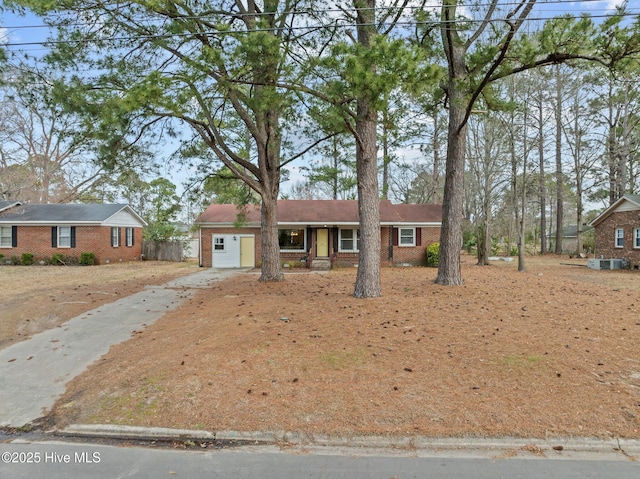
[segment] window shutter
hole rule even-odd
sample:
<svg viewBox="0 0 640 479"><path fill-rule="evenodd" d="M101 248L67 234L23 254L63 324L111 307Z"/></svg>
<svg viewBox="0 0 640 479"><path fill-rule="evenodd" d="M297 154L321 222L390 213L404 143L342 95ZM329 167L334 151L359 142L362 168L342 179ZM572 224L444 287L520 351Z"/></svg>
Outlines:
<svg viewBox="0 0 640 479"><path fill-rule="evenodd" d="M71 248L75 248L76 246L76 227L73 227L73 225L70 229L70 246Z"/></svg>
<svg viewBox="0 0 640 479"><path fill-rule="evenodd" d="M118 246L122 246L122 228L118 227Z"/></svg>
<svg viewBox="0 0 640 479"><path fill-rule="evenodd" d="M135 240L135 228L131 228L131 245L129 246L134 246Z"/></svg>
<svg viewBox="0 0 640 479"><path fill-rule="evenodd" d="M16 226L12 226L12 247L17 247L17 237L18 227Z"/></svg>
<svg viewBox="0 0 640 479"><path fill-rule="evenodd" d="M416 246L421 246L421 234L422 230L420 227L416 227L415 231L416 235Z"/></svg>
<svg viewBox="0 0 640 479"><path fill-rule="evenodd" d="M397 228L393 228L393 246L398 246L398 241L399 229Z"/></svg>
<svg viewBox="0 0 640 479"><path fill-rule="evenodd" d="M55 226L51 228L51 244L52 248L57 248L57 226L56 228Z"/></svg>

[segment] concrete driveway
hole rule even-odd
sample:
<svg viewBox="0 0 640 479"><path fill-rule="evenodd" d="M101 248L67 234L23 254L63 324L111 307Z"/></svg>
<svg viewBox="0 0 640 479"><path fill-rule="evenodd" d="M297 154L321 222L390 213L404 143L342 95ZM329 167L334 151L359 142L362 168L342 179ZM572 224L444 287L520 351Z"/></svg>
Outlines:
<svg viewBox="0 0 640 479"><path fill-rule="evenodd" d="M60 326L37 334L29 339L0 350L0 427L21 427L43 417L65 390L66 383L86 370L88 366L107 352L112 345L125 341L131 337L132 332L152 324L168 312L176 308L195 293L197 289L207 288L213 283L247 270L229 269L206 269L181 277L159 286L149 286L141 292L104 305L75 317Z"/></svg>

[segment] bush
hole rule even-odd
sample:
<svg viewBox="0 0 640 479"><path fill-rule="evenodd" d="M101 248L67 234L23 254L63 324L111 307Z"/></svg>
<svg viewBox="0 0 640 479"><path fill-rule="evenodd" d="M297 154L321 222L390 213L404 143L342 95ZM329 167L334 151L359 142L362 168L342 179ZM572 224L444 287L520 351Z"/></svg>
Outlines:
<svg viewBox="0 0 640 479"><path fill-rule="evenodd" d="M20 265L21 264L26 266L29 265L33 265L34 263L34 254L28 253L23 253L21 257Z"/></svg>
<svg viewBox="0 0 640 479"><path fill-rule="evenodd" d="M70 256L64 256L63 259L63 263L68 266L75 266L79 265L79 259L77 256L73 256L69 255Z"/></svg>
<svg viewBox="0 0 640 479"><path fill-rule="evenodd" d="M94 253L90 252L83 252L85 253L81 253L79 263L82 265L94 265L95 263L95 257Z"/></svg>
<svg viewBox="0 0 640 479"><path fill-rule="evenodd" d="M439 244L440 243L436 242L429 245L426 250L427 266L438 266L439 262Z"/></svg>
<svg viewBox="0 0 640 479"><path fill-rule="evenodd" d="M52 255L52 256L50 264L55 265L61 265L65 264L63 255L59 253L56 253Z"/></svg>

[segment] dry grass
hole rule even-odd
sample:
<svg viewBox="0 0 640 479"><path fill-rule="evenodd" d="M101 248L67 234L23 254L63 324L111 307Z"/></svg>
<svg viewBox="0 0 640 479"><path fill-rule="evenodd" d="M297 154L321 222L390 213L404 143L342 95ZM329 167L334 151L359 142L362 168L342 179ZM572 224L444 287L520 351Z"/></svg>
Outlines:
<svg viewBox="0 0 640 479"><path fill-rule="evenodd" d="M48 266L0 266L0 298L1 310L0 333L0 348L5 347L16 341L21 341L36 333L59 325L77 315L106 303L141 290L148 284L162 284L176 277L195 271L197 266L192 262L179 263L159 262L132 262L88 267Z"/></svg>
<svg viewBox="0 0 640 479"><path fill-rule="evenodd" d="M128 341L116 346L86 373L70 382L67 393L48 419L52 424L83 423L107 423L221 430L291 430L311 433L458 436L462 435L542 437L563 436L640 437L640 297L640 274L631 272L598 272L574 265L587 263L554 258L530 258L527 273L517 273L515 262L477 268L469 257L464 264L465 285L456 288L434 285L436 270L423 268L383 269L383 298L360 300L351 297L356 272L344 269L325 274L290 275L284 283L260 284L255 274L243 274L212 286Z"/></svg>

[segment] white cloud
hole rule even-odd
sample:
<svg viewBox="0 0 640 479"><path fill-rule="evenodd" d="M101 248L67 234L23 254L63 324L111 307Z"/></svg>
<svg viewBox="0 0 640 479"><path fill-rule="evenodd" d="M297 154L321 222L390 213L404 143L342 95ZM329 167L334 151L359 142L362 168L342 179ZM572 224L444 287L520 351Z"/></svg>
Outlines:
<svg viewBox="0 0 640 479"><path fill-rule="evenodd" d="M0 27L0 45L4 45L4 44L8 43L9 38L8 37L8 32L6 28Z"/></svg>

